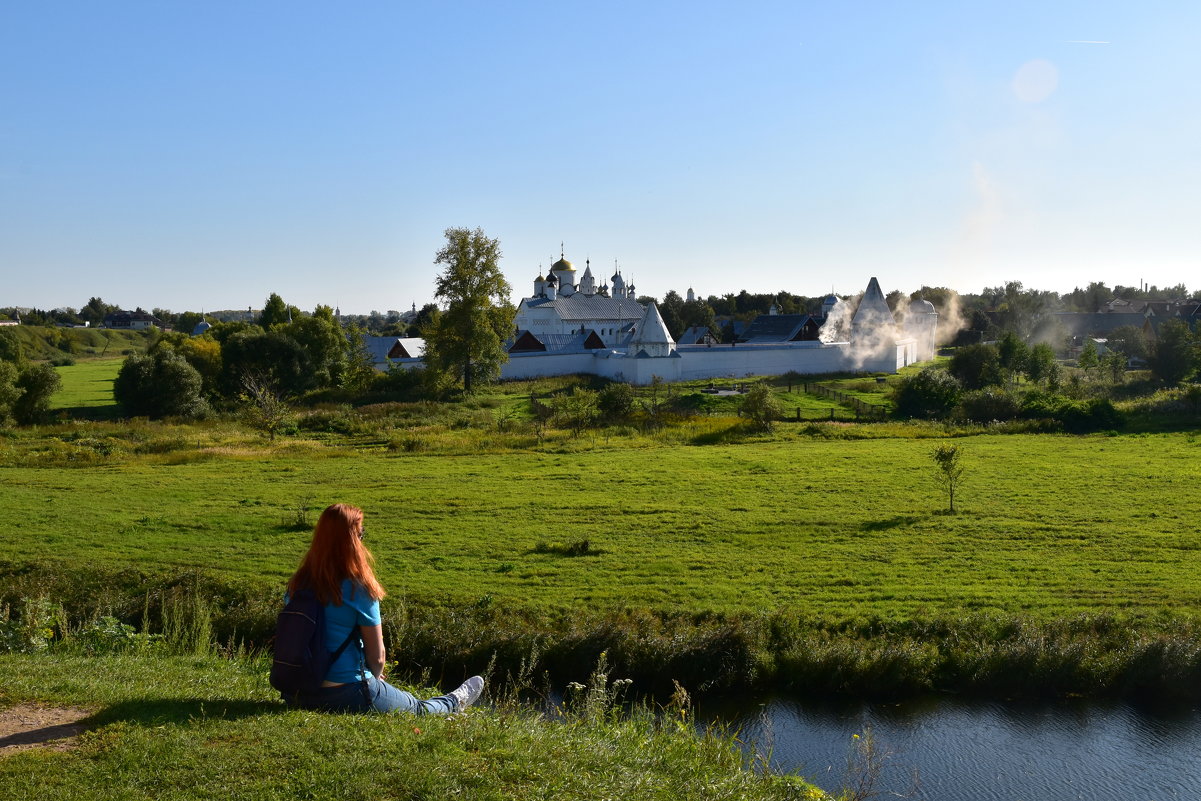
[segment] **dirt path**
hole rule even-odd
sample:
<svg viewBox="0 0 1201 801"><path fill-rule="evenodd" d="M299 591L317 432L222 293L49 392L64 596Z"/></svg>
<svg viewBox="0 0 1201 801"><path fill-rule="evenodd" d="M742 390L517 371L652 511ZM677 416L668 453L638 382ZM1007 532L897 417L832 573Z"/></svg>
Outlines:
<svg viewBox="0 0 1201 801"><path fill-rule="evenodd" d="M76 738L86 729L80 722L92 713L84 709L46 706L26 703L0 710L0 756L22 750L41 747L56 750L65 750L74 747Z"/></svg>

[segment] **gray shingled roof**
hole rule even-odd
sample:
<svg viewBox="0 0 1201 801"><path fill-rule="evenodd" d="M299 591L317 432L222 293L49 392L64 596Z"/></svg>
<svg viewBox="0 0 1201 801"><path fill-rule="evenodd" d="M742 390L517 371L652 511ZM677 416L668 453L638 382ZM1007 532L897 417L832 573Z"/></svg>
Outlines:
<svg viewBox="0 0 1201 801"><path fill-rule="evenodd" d="M791 341L810 318L809 314L780 314L778 315L761 315L756 318L745 331L742 336L742 340L748 343L770 343Z"/></svg>
<svg viewBox="0 0 1201 801"><path fill-rule="evenodd" d="M538 298L526 300L529 308L539 308L550 305L556 309L561 319L566 321L607 320L630 319L637 320L642 318L646 309L635 300L627 298L618 299L599 295L588 296L577 292L567 297L559 296L554 299Z"/></svg>

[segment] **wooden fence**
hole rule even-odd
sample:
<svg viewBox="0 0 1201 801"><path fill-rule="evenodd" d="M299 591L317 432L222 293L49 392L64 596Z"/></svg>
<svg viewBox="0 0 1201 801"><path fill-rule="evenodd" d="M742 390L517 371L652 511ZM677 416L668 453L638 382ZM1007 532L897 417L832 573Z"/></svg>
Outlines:
<svg viewBox="0 0 1201 801"><path fill-rule="evenodd" d="M888 408L882 405L868 403L855 396L828 386L816 383L803 383L803 388L805 392L833 400L853 410L857 419L865 417L876 420L882 420L887 418ZM833 408L829 419L835 419ZM798 409L798 420L800 419Z"/></svg>

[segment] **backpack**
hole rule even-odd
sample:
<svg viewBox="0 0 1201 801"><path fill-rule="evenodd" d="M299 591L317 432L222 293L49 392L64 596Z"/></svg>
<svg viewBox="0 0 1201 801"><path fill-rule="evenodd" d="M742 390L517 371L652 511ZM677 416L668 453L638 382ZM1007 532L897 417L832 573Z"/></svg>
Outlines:
<svg viewBox="0 0 1201 801"><path fill-rule="evenodd" d="M305 588L294 593L278 616L273 659L270 675L271 686L287 696L318 691L330 667L359 634L354 626L348 638L332 653L325 648L325 609L312 590Z"/></svg>

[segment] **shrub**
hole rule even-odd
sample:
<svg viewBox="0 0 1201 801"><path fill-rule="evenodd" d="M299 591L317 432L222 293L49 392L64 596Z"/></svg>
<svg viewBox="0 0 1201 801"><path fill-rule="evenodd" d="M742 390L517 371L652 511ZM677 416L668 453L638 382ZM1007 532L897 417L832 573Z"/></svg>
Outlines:
<svg viewBox="0 0 1201 801"><path fill-rule="evenodd" d="M757 429L764 431L772 430L782 411L781 404L770 387L766 382L759 382L752 387L743 398L740 409L740 415L749 419Z"/></svg>
<svg viewBox="0 0 1201 801"><path fill-rule="evenodd" d="M957 411L958 416L965 420L980 422L1011 420L1017 418L1021 410L1019 401L1010 393L1002 389L990 388L966 393L962 396Z"/></svg>
<svg viewBox="0 0 1201 801"><path fill-rule="evenodd" d="M601 415L608 421L618 421L626 419L630 414L633 408L635 396L633 388L629 383L610 383L599 391L597 402Z"/></svg>
<svg viewBox="0 0 1201 801"><path fill-rule="evenodd" d="M1051 419L1060 423L1065 431L1072 433L1083 433L1094 431L1112 430L1123 427L1124 418L1108 398L1097 398L1086 400L1072 400L1053 393L1036 391L1028 393L1022 400L1021 409L1022 417L1033 419Z"/></svg>

